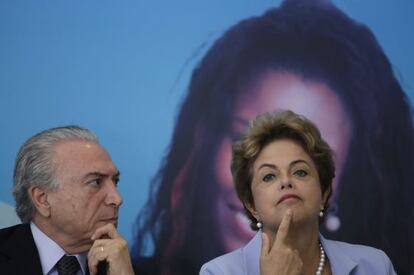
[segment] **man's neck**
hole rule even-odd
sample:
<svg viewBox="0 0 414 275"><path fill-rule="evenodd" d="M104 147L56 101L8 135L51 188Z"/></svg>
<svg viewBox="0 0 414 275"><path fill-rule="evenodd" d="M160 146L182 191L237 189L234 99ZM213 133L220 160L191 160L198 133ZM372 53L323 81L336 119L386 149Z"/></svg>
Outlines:
<svg viewBox="0 0 414 275"><path fill-rule="evenodd" d="M63 255L68 254L63 248L41 230L33 221L30 225L34 241L38 251L41 265L44 273L47 274L52 271L55 267L57 262L60 260ZM87 252L81 253L73 254L77 259L81 267L83 273L81 274L86 274L87 266L86 262L87 256Z"/></svg>
<svg viewBox="0 0 414 275"><path fill-rule="evenodd" d="M55 242L68 254L77 254L86 252L90 249L92 245L92 241L89 239L78 239L74 237L68 236L63 232L54 228L48 221L41 218L37 218L35 217L32 222L46 235Z"/></svg>

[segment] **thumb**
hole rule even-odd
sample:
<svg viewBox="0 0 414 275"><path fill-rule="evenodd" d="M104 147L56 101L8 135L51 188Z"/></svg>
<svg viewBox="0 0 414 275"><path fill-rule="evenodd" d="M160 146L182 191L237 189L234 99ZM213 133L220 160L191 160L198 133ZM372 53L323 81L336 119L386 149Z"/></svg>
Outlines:
<svg viewBox="0 0 414 275"><path fill-rule="evenodd" d="M266 233L263 232L261 235L262 235L262 239L261 252L261 256L264 256L268 254L270 249L270 242L269 238Z"/></svg>

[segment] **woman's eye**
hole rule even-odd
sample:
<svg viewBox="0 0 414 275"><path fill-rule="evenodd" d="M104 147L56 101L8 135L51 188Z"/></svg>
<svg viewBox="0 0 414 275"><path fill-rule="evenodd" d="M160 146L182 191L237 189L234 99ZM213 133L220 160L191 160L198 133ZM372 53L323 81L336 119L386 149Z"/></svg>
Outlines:
<svg viewBox="0 0 414 275"><path fill-rule="evenodd" d="M293 173L296 175L300 177L304 177L308 175L308 173L304 170L297 170Z"/></svg>
<svg viewBox="0 0 414 275"><path fill-rule="evenodd" d="M275 177L275 175L273 174L267 174L263 177L263 181L266 182L272 181Z"/></svg>

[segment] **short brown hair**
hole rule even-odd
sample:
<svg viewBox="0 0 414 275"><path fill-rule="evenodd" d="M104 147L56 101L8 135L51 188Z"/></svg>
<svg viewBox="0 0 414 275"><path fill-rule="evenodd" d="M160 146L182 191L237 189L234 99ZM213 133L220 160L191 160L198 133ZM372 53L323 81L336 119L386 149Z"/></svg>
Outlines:
<svg viewBox="0 0 414 275"><path fill-rule="evenodd" d="M320 132L313 122L306 118L291 111L278 111L280 112L266 113L259 115L252 121L246 133L238 141L234 142L232 149L232 155L231 170L237 193L239 198L244 204L254 205L251 189L251 185L253 177L253 164L263 148L268 144L275 140L286 139L292 140L298 143L310 157L314 161L320 180L320 185L322 193L329 192L324 208L328 208L328 201L331 194L332 186L332 181L335 175L335 168L332 151L328 144L322 138ZM246 213L251 221L251 225L253 229L257 229L256 226L257 221L245 206Z"/></svg>

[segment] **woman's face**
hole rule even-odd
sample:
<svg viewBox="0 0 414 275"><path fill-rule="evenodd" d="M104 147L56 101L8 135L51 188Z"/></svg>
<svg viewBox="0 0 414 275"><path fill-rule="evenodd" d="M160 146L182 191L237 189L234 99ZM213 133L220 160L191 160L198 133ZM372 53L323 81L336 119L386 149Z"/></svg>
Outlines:
<svg viewBox="0 0 414 275"><path fill-rule="evenodd" d="M269 236L273 236L279 226L284 215L287 210L291 209L293 213L293 223L303 226L310 226L317 230L319 221L319 212L324 203L324 199L321 192L319 176L314 162L298 143L288 139L282 139L271 142L262 149L254 163L252 168L253 174L251 188L254 203L248 206L250 211L256 219L262 221L263 229Z"/></svg>
<svg viewBox="0 0 414 275"><path fill-rule="evenodd" d="M336 165L336 177L333 183L333 193L331 201L335 201L337 180L341 176L341 172L348 148L352 127L350 119L338 97L332 89L322 82L306 79L296 74L288 72L269 70L250 86L246 87L236 102L235 109L230 128L227 134L220 143L215 163L216 175L220 188L217 201L218 211L218 223L220 224L221 236L226 249L230 251L242 246L256 233L250 229L250 222L244 215L243 207L236 195L230 170L231 154L231 144L247 127L249 121L261 113L279 110L291 110L306 117L316 124L320 131L324 140L328 142L334 152L334 158Z"/></svg>

